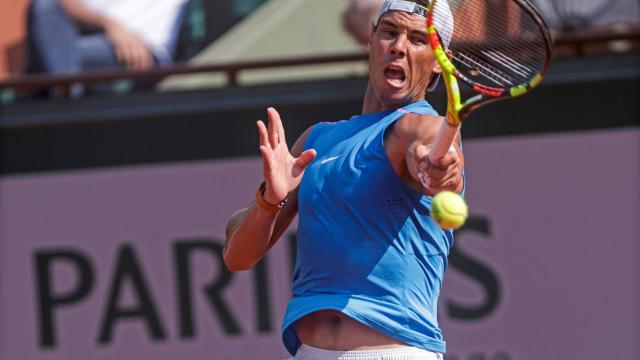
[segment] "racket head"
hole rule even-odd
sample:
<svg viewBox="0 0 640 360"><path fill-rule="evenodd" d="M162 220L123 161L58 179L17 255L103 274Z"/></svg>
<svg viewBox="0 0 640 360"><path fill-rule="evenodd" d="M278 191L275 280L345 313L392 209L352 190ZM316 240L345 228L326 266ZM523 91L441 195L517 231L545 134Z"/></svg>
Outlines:
<svg viewBox="0 0 640 360"><path fill-rule="evenodd" d="M454 78L466 84L479 94L462 103L455 106L462 116L474 109L495 100L523 95L534 88L539 84L548 68L553 50L553 42L547 26L539 12L525 0L431 0L427 17L428 39L445 77L448 87L456 87L447 91L457 93L449 96L449 101L459 101L459 89ZM451 37L449 47L445 50L439 35ZM452 30L442 25L448 22L453 22Z"/></svg>

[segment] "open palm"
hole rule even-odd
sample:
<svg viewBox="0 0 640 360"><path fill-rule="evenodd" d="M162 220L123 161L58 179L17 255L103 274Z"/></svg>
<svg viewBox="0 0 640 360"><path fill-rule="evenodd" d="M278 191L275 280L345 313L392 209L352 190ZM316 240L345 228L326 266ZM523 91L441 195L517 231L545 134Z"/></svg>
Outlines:
<svg viewBox="0 0 640 360"><path fill-rule="evenodd" d="M273 108L267 109L268 123L268 128L263 121L258 121L257 124L260 140L260 150L263 160L264 178L266 182L266 190L264 194L264 199L269 203L276 204L286 198L290 192L296 189L300 183L302 176L307 165L312 161L316 154L315 150L311 149L303 152L299 157L295 158L290 152L286 141L285 134L281 119L277 111Z"/></svg>

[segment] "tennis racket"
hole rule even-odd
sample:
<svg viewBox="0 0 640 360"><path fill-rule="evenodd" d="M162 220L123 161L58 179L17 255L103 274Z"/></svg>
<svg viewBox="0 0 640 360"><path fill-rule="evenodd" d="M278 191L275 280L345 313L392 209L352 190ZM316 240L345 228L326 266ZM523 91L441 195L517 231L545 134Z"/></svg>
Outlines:
<svg viewBox="0 0 640 360"><path fill-rule="evenodd" d="M550 33L543 19L534 7L524 0L432 0L427 13L428 40L442 71L442 76L446 87L448 104L446 120L439 130L429 156L430 161L434 163L448 152L463 121L472 111L497 100L518 97L532 90L541 82L550 62L553 49L553 44ZM462 101L459 82L469 86L475 94L468 99ZM446 51L441 41L443 37L450 39L449 47Z"/></svg>

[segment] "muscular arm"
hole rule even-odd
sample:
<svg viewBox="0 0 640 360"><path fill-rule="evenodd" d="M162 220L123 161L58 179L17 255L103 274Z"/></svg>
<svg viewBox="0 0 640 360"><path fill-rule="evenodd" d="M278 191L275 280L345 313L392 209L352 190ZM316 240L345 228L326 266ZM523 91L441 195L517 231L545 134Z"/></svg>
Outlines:
<svg viewBox="0 0 640 360"><path fill-rule="evenodd" d="M406 114L396 122L385 138L385 148L395 170L403 179L408 186L417 191L431 196L442 190L448 190L460 193L463 188L462 172L464 168L464 157L460 147L460 134L458 133L452 149L446 156L434 164L429 163L428 157L430 146L433 142L444 118L436 116L412 114ZM428 175L430 182L428 186L424 186L419 176L421 169Z"/></svg>
<svg viewBox="0 0 640 360"><path fill-rule="evenodd" d="M268 212L259 207L254 201L246 208L235 213L227 223L225 247L223 253L225 264L230 271L247 270L257 263L276 242L288 227L296 215L298 208L297 185L294 190L290 191L287 197L287 203L278 213ZM308 129L296 142L291 150L291 155L297 158L301 157L303 147L310 129ZM272 204L279 200L268 199L270 195L265 192L265 199Z"/></svg>

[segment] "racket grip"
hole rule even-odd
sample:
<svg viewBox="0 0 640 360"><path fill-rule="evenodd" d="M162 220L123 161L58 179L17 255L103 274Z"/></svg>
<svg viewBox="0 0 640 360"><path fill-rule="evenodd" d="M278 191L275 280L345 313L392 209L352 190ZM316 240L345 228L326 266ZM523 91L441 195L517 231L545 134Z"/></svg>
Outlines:
<svg viewBox="0 0 640 360"><path fill-rule="evenodd" d="M429 159L430 163L435 164L439 164L441 159L445 157L453 143L458 132L460 126L451 125L446 119L442 119L442 124L439 129L434 142L430 150L429 155Z"/></svg>

